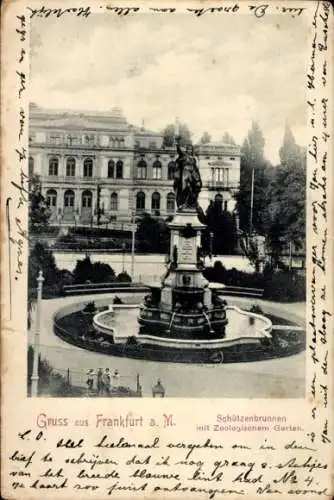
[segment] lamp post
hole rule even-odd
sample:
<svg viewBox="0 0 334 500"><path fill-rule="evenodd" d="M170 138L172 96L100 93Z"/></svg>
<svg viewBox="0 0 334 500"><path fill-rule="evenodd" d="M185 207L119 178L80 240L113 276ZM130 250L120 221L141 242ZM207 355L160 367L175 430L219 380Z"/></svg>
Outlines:
<svg viewBox="0 0 334 500"><path fill-rule="evenodd" d="M131 224L132 228L132 233L131 252L131 280L133 283L134 279L134 269L135 249L135 238L136 228L135 217L133 213L132 218Z"/></svg>
<svg viewBox="0 0 334 500"><path fill-rule="evenodd" d="M97 186L97 205L97 226L101 225L100 224L101 212L100 204L101 190L101 186L99 183Z"/></svg>
<svg viewBox="0 0 334 500"><path fill-rule="evenodd" d="M251 189L250 212L250 222L249 224L250 228L249 233L251 234L253 230L253 214L254 196L254 181L255 171L253 166L252 172Z"/></svg>
<svg viewBox="0 0 334 500"><path fill-rule="evenodd" d="M210 233L210 260L212 264L213 252L213 240L214 234L211 230Z"/></svg>
<svg viewBox="0 0 334 500"><path fill-rule="evenodd" d="M126 244L124 241L122 244L123 255L122 262L122 271L124 274L125 270L125 254Z"/></svg>
<svg viewBox="0 0 334 500"><path fill-rule="evenodd" d="M31 397L37 397L38 393L38 382L39 378L38 371L39 360L40 340L40 331L41 311L42 291L44 279L43 274L41 269L37 279L38 286L37 287L37 295L36 316L35 335L34 342L34 346L33 369L31 379Z"/></svg>

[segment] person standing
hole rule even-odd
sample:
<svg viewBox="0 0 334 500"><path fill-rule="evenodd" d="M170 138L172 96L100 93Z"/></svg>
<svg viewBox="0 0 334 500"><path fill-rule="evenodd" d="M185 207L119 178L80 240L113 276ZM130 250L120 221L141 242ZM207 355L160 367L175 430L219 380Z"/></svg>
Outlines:
<svg viewBox="0 0 334 500"><path fill-rule="evenodd" d="M87 373L87 379L86 383L87 385L87 395L89 395L93 388L94 383L94 379L95 373L93 369L89 369Z"/></svg>
<svg viewBox="0 0 334 500"><path fill-rule="evenodd" d="M111 377L109 368L106 368L103 374L103 379L102 377L103 385L103 391L105 395L110 395L111 391Z"/></svg>
<svg viewBox="0 0 334 500"><path fill-rule="evenodd" d="M97 387L98 395L101 396L102 396L104 391L103 386L103 373L102 368L99 368L97 374Z"/></svg>
<svg viewBox="0 0 334 500"><path fill-rule="evenodd" d="M117 389L119 388L119 385L120 377L119 373L117 369L115 369L113 375L113 387Z"/></svg>

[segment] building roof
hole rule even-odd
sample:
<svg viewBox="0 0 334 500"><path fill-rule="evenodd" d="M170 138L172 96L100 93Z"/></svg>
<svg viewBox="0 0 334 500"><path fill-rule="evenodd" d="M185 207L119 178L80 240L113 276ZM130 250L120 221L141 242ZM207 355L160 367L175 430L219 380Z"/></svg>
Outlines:
<svg viewBox="0 0 334 500"><path fill-rule="evenodd" d="M109 111L74 110L54 109L50 108L48 109L39 107L33 103L30 103L29 111L30 124L35 127L52 128L58 128L92 130L96 129L109 130L114 128L124 130L131 130L131 126L126 120L120 108L114 108Z"/></svg>

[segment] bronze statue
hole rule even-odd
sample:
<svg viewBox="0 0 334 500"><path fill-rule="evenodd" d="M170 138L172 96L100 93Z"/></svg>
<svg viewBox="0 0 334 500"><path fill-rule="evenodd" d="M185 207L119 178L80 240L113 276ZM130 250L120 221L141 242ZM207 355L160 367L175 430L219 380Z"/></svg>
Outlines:
<svg viewBox="0 0 334 500"><path fill-rule="evenodd" d="M193 209L197 210L198 204L198 196L202 187L202 183L200 173L197 164L192 145L188 145L184 148L181 148L180 141L180 137L176 137L176 146L178 154L174 175L174 185L173 185L176 196L176 201L178 209L182 211L184 209Z"/></svg>

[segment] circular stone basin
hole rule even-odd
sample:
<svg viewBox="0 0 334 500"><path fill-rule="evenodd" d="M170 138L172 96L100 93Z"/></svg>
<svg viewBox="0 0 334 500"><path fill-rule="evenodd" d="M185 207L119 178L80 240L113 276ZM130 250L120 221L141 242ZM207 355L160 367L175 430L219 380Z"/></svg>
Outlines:
<svg viewBox="0 0 334 500"><path fill-rule="evenodd" d="M98 332L111 335L115 344L126 344L129 338L135 338L137 343L141 345L159 346L166 348L195 349L199 347L209 349L215 349L235 345L239 343L245 344L260 343L262 339L266 339L271 340L270 330L272 325L269 319L261 315L242 310L235 306L227 306L226 311L226 316L228 320L225 330L225 335L220 338L209 339L202 340L196 339L195 334L193 339L179 339L171 332L168 333L168 328L162 329L157 327L154 334L139 334L138 317L140 308L137 306L110 306L108 311L104 311L99 313L94 316L93 323L94 327Z"/></svg>
<svg viewBox="0 0 334 500"><path fill-rule="evenodd" d="M144 335L138 335L139 327L138 321L139 305L113 305L108 307L105 300L95 301L99 313L88 315L83 314L85 303L77 304L60 309L54 319L54 332L64 340L79 347L110 355L159 361L195 363L204 363L257 361L292 355L305 349L305 329L295 323L272 314L250 315L249 311L241 310L234 306L227 306L227 312L229 323L226 328L226 336L222 339L218 339L199 341L194 340L192 345L184 345L185 340L178 340L177 346L170 343L170 338L165 339L162 332L158 335L154 335L153 340ZM254 302L250 300L247 304L249 310ZM248 320L251 316L255 318L253 323ZM228 300L233 303L233 298ZM100 305L104 306L102 311Z"/></svg>

